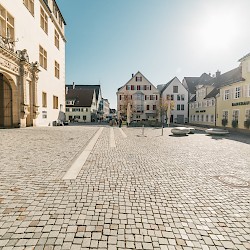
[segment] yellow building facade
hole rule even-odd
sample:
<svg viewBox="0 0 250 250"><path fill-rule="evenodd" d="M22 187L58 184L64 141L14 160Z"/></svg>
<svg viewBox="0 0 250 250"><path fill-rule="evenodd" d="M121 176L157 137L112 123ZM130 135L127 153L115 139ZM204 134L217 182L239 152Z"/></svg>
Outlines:
<svg viewBox="0 0 250 250"><path fill-rule="evenodd" d="M250 119L250 53L240 59L241 79L238 78L235 82L232 78L232 83L225 85L220 88L220 93L217 99L217 121L218 119L217 126L224 126L230 128L249 129Z"/></svg>

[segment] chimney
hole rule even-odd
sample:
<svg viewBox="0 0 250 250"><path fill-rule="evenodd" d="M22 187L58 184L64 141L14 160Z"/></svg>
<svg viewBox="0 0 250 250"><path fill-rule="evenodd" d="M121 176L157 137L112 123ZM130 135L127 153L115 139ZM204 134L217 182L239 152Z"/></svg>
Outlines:
<svg viewBox="0 0 250 250"><path fill-rule="evenodd" d="M132 77L133 79L134 75L132 72Z"/></svg>
<svg viewBox="0 0 250 250"><path fill-rule="evenodd" d="M218 78L221 74L221 73L218 69L216 73L216 78Z"/></svg>
<svg viewBox="0 0 250 250"><path fill-rule="evenodd" d="M72 90L73 89L75 89L75 83L73 82Z"/></svg>

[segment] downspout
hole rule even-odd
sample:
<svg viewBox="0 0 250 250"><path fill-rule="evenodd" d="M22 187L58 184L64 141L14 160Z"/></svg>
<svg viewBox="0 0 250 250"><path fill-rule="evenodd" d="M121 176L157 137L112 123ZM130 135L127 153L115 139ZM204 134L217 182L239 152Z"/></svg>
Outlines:
<svg viewBox="0 0 250 250"><path fill-rule="evenodd" d="M217 120L217 99L215 95L215 126L216 128Z"/></svg>

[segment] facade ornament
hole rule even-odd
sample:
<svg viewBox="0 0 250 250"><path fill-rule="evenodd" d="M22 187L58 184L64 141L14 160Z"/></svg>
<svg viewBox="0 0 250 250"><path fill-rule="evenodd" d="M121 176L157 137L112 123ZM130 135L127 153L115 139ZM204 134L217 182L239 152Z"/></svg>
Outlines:
<svg viewBox="0 0 250 250"><path fill-rule="evenodd" d="M28 62L29 62L29 57L26 49L25 49L20 52L20 56L21 60Z"/></svg>
<svg viewBox="0 0 250 250"><path fill-rule="evenodd" d="M31 63L32 73L32 81L33 89L32 87L33 95L33 115L34 119L38 119L37 118L39 114L38 109L39 107L37 103L37 85L39 77L39 72L40 72L39 68L39 64L37 61L33 63Z"/></svg>
<svg viewBox="0 0 250 250"><path fill-rule="evenodd" d="M14 52L15 44L15 43L19 41L18 38L16 41L11 39L12 38L6 37L4 37L0 35L0 46L9 50L10 50Z"/></svg>

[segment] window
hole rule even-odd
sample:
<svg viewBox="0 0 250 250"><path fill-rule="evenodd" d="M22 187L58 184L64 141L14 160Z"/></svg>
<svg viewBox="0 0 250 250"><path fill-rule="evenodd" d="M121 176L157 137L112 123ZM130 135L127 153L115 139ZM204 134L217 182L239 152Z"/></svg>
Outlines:
<svg viewBox="0 0 250 250"><path fill-rule="evenodd" d="M88 112L88 108L86 108L86 112Z"/></svg>
<svg viewBox="0 0 250 250"><path fill-rule="evenodd" d="M55 45L59 50L59 44L60 38L59 34L55 28L55 36L54 39Z"/></svg>
<svg viewBox="0 0 250 250"><path fill-rule="evenodd" d="M211 101L213 107L215 104L215 100L213 99Z"/></svg>
<svg viewBox="0 0 250 250"><path fill-rule="evenodd" d="M177 98L177 100L180 101L181 99L181 97L178 93Z"/></svg>
<svg viewBox="0 0 250 250"><path fill-rule="evenodd" d="M237 99L241 97L241 87L236 87L235 90L235 99Z"/></svg>
<svg viewBox="0 0 250 250"><path fill-rule="evenodd" d="M206 122L210 121L209 120L209 116L207 114L206 116Z"/></svg>
<svg viewBox="0 0 250 250"><path fill-rule="evenodd" d="M134 85L131 85L131 90L134 90Z"/></svg>
<svg viewBox="0 0 250 250"><path fill-rule="evenodd" d="M184 110L184 104L181 104L181 110Z"/></svg>
<svg viewBox="0 0 250 250"><path fill-rule="evenodd" d="M126 90L130 90L131 88L131 86L130 85L126 85Z"/></svg>
<svg viewBox="0 0 250 250"><path fill-rule="evenodd" d="M156 105L153 105L153 110L156 110Z"/></svg>
<svg viewBox="0 0 250 250"><path fill-rule="evenodd" d="M70 112L70 108L66 108L66 112Z"/></svg>
<svg viewBox="0 0 250 250"><path fill-rule="evenodd" d="M171 100L174 100L174 95L171 95Z"/></svg>
<svg viewBox="0 0 250 250"><path fill-rule="evenodd" d="M10 39L10 42L15 40L14 37L14 19L0 4L0 35L5 38ZM12 46L11 43L10 45ZM9 41L8 39L7 41ZM14 51L14 48L13 49Z"/></svg>
<svg viewBox="0 0 250 250"><path fill-rule="evenodd" d="M57 96L53 96L53 109L58 109L58 97Z"/></svg>
<svg viewBox="0 0 250 250"><path fill-rule="evenodd" d="M177 104L177 110L180 110L180 104Z"/></svg>
<svg viewBox="0 0 250 250"><path fill-rule="evenodd" d="M181 100L184 101L185 99L185 95L183 93L181 96Z"/></svg>
<svg viewBox="0 0 250 250"><path fill-rule="evenodd" d="M47 70L47 54L46 50L44 50L40 45L39 47L39 60L40 66Z"/></svg>
<svg viewBox="0 0 250 250"><path fill-rule="evenodd" d="M41 28L45 31L46 34L48 34L48 17L46 13L45 12L41 6L40 11L40 24Z"/></svg>
<svg viewBox="0 0 250 250"><path fill-rule="evenodd" d="M234 120L238 121L239 117L239 110L233 110L233 118L232 116L233 120Z"/></svg>
<svg viewBox="0 0 250 250"><path fill-rule="evenodd" d="M211 122L214 122L214 115L211 115Z"/></svg>
<svg viewBox="0 0 250 250"><path fill-rule="evenodd" d="M249 119L250 119L250 109L247 109L245 113L246 113L246 120Z"/></svg>
<svg viewBox="0 0 250 250"><path fill-rule="evenodd" d="M178 86L173 86L173 93L178 93Z"/></svg>
<svg viewBox="0 0 250 250"><path fill-rule="evenodd" d="M59 79L60 77L60 66L58 62L56 60L55 63L55 77Z"/></svg>
<svg viewBox="0 0 250 250"><path fill-rule="evenodd" d="M223 119L229 120L228 119L228 111L226 110L227 111L223 111Z"/></svg>
<svg viewBox="0 0 250 250"><path fill-rule="evenodd" d="M149 110L149 105L147 105L147 110Z"/></svg>
<svg viewBox="0 0 250 250"><path fill-rule="evenodd" d="M141 88L141 86L139 85L137 85L137 90L140 90Z"/></svg>
<svg viewBox="0 0 250 250"><path fill-rule="evenodd" d="M136 77L136 82L139 81L141 82L142 81L142 77Z"/></svg>
<svg viewBox="0 0 250 250"><path fill-rule="evenodd" d="M46 92L42 92L42 107L47 107L47 93Z"/></svg>
<svg viewBox="0 0 250 250"><path fill-rule="evenodd" d="M83 119L85 122L86 118L86 115L83 115Z"/></svg>
<svg viewBox="0 0 250 250"><path fill-rule="evenodd" d="M204 115L201 115L201 122L205 121L204 120Z"/></svg>
<svg viewBox="0 0 250 250"><path fill-rule="evenodd" d="M225 90L224 93L224 100L228 100L229 98L229 94L230 94L229 90Z"/></svg>
<svg viewBox="0 0 250 250"><path fill-rule="evenodd" d="M197 120L199 123L199 115L197 115Z"/></svg>
<svg viewBox="0 0 250 250"><path fill-rule="evenodd" d="M143 100L143 95L139 93L140 94L136 94L136 100Z"/></svg>
<svg viewBox="0 0 250 250"><path fill-rule="evenodd" d="M32 15L34 16L34 0L23 0L23 3Z"/></svg>

